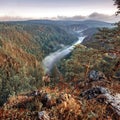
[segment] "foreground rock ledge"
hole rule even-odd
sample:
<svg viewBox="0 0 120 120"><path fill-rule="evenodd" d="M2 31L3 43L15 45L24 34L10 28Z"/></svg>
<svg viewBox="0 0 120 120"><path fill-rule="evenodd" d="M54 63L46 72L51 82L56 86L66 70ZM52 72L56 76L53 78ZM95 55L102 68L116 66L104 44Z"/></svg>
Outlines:
<svg viewBox="0 0 120 120"><path fill-rule="evenodd" d="M97 98L97 100L99 100L101 102L105 102L106 104L111 106L112 111L114 111L120 118L120 94L118 93L117 93L114 95L112 95L112 94L108 89L103 87L97 86L98 87L94 87L81 93L81 95L79 96L86 98L86 99L90 99Z"/></svg>

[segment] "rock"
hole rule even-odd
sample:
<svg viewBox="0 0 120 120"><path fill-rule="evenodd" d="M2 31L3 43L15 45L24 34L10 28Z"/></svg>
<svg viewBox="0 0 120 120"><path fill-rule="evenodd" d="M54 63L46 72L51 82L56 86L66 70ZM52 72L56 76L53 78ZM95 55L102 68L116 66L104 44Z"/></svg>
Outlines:
<svg viewBox="0 0 120 120"><path fill-rule="evenodd" d="M96 99L98 102L105 103L109 106L111 106L109 108L118 116L120 116L120 94L112 95L112 94L108 89L103 87L97 86L98 87L94 87L85 91L80 94L80 96L86 98L87 99L89 99L98 98Z"/></svg>
<svg viewBox="0 0 120 120"><path fill-rule="evenodd" d="M80 95L81 97L85 97L86 99L90 99L95 98L101 94L105 94L110 92L105 88L97 86L98 87L94 87L88 90L81 93Z"/></svg>
<svg viewBox="0 0 120 120"><path fill-rule="evenodd" d="M41 101L43 105L43 107L50 107L51 105L51 95L47 93L44 93L41 99Z"/></svg>
<svg viewBox="0 0 120 120"><path fill-rule="evenodd" d="M101 94L104 94L109 93L109 90L103 87L97 87L97 89L99 89Z"/></svg>
<svg viewBox="0 0 120 120"><path fill-rule="evenodd" d="M45 97L46 100L49 101L51 100L51 95L50 94L46 94Z"/></svg>
<svg viewBox="0 0 120 120"><path fill-rule="evenodd" d="M117 114L118 115L120 116L120 94L118 94L114 95L114 96L108 93L109 94L105 94L106 98L107 98L106 103L110 105L111 105L111 107Z"/></svg>
<svg viewBox="0 0 120 120"><path fill-rule="evenodd" d="M45 111L40 111L42 112L38 112L38 118L41 120L50 120L50 118L47 112Z"/></svg>
<svg viewBox="0 0 120 120"><path fill-rule="evenodd" d="M103 94L101 95L99 95L96 100L101 103L105 103L107 99L107 97Z"/></svg>
<svg viewBox="0 0 120 120"><path fill-rule="evenodd" d="M92 72L91 70L88 76L89 80L93 81L97 81L106 79L106 78L103 72L99 71L92 70Z"/></svg>

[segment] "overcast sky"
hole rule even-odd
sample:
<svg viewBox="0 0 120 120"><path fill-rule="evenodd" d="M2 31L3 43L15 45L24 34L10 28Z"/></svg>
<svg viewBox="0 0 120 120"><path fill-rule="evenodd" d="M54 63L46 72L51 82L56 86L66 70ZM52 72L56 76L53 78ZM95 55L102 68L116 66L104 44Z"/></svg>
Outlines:
<svg viewBox="0 0 120 120"><path fill-rule="evenodd" d="M93 13L100 13L109 15L113 15L115 13L116 9L116 7L112 4L114 4L113 0L0 0L0 16L9 16L13 17L17 16L25 18L39 18L50 17L65 16L70 17L78 15L87 16Z"/></svg>

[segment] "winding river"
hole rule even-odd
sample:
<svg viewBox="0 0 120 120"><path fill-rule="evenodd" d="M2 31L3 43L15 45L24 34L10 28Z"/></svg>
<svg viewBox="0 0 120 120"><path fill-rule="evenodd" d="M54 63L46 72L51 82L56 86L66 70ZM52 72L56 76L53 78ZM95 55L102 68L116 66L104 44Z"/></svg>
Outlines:
<svg viewBox="0 0 120 120"><path fill-rule="evenodd" d="M77 42L76 42L70 46L68 46L64 48L50 54L43 59L43 65L45 72L45 73L49 73L55 64L67 55L73 50L75 45L77 45L81 43L85 37L83 36L81 37L79 37Z"/></svg>

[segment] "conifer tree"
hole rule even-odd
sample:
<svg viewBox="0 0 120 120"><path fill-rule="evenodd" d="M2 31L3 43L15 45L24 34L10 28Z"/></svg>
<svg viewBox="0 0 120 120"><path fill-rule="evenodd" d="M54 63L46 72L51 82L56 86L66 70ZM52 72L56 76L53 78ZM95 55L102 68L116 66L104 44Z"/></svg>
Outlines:
<svg viewBox="0 0 120 120"><path fill-rule="evenodd" d="M116 13L117 15L120 14L120 0L114 0L114 5L116 5L118 10Z"/></svg>

